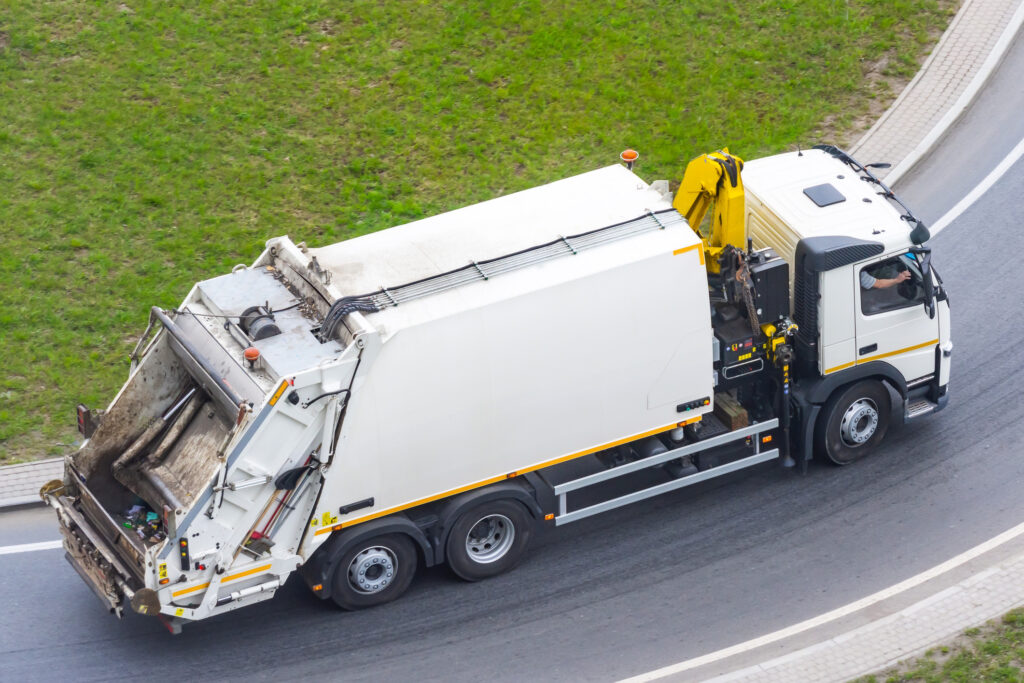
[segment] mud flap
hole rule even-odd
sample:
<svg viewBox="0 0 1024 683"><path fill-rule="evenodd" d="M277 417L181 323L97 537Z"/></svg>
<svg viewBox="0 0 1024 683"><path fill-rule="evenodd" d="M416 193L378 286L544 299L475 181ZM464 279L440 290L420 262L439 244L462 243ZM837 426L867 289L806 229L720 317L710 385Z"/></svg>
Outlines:
<svg viewBox="0 0 1024 683"><path fill-rule="evenodd" d="M122 597L114 589L101 583L88 572L76 558L72 556L70 552L65 552L64 557L72 567L79 575L88 586L107 608L107 611L115 614L119 619L123 617Z"/></svg>
<svg viewBox="0 0 1024 683"><path fill-rule="evenodd" d="M158 614L159 618L161 622L168 630L173 635L180 635L184 624L187 620L176 617L169 616L162 614Z"/></svg>

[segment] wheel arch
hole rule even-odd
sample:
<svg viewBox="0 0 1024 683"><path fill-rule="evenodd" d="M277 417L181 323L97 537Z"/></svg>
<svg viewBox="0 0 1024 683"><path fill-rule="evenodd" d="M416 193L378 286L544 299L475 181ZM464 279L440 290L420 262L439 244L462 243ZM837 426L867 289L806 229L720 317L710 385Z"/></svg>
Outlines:
<svg viewBox="0 0 1024 683"><path fill-rule="evenodd" d="M313 556L302 565L300 572L308 586L312 589L318 585L322 586L320 590L313 590L314 594L324 600L331 597L333 575L339 558L355 545L368 539L388 534L400 534L410 537L424 566L431 566L439 561L435 559L435 550L424 532L410 519L403 513L397 513L366 522L335 533L314 552Z"/></svg>
<svg viewBox="0 0 1024 683"><path fill-rule="evenodd" d="M892 365L883 361L871 361L818 378L794 388L794 397L801 416L800 442L801 462L808 463L814 456L814 435L820 421L828 418L822 408L832 396L859 381L867 379L875 379L889 386L899 394L902 400L906 400L908 393L907 383L901 372Z"/></svg>
<svg viewBox="0 0 1024 683"><path fill-rule="evenodd" d="M522 504L527 510L535 521L543 519L543 510L536 497L525 482L517 478L462 493L447 500L439 511L436 533L437 542L435 550L437 563L445 561L445 549L451 530L459 516L467 510L482 503L498 500L513 500Z"/></svg>
<svg viewBox="0 0 1024 683"><path fill-rule="evenodd" d="M825 403L838 391L855 382L867 379L876 379L884 382L889 385L905 400L907 393L907 383L901 372L892 365L883 361L872 361L821 377L809 384L807 388L802 391L809 403L821 405Z"/></svg>

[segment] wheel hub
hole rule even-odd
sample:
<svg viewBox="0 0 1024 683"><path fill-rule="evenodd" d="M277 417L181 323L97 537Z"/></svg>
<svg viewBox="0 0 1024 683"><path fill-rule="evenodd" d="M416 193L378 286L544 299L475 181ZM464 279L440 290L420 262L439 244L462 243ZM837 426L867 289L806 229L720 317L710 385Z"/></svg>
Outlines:
<svg viewBox="0 0 1024 683"><path fill-rule="evenodd" d="M348 579L351 586L355 591L364 594L373 594L384 590L393 580L397 566L397 560L395 555L390 549L380 546L374 546L363 550L354 557L348 568Z"/></svg>
<svg viewBox="0 0 1024 683"><path fill-rule="evenodd" d="M493 514L482 518L473 525L467 535L465 544L467 556L477 563L486 564L494 562L505 556L512 547L515 536L515 527L509 518L500 514Z"/></svg>
<svg viewBox="0 0 1024 683"><path fill-rule="evenodd" d="M842 439L849 447L856 447L864 444L875 434L879 421L879 415L877 407L874 402L866 398L861 398L854 402L848 407L843 416L840 429Z"/></svg>

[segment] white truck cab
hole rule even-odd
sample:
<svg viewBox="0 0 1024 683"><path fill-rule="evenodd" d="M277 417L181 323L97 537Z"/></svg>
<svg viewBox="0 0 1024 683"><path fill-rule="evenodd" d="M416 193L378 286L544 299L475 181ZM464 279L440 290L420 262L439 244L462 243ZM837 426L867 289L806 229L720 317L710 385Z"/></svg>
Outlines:
<svg viewBox="0 0 1024 683"><path fill-rule="evenodd" d="M936 411L946 404L951 352L949 302L938 275L931 266L931 250L923 245L928 231L893 194L864 167L834 147L823 147L750 161L743 169L747 196L748 232L755 248L771 247L793 265L794 318L800 326L796 340L799 373L807 385L818 382L831 388L864 377L882 378L904 397L906 420ZM866 436L853 425L847 432L857 440ZM878 418L868 409L868 418Z"/></svg>

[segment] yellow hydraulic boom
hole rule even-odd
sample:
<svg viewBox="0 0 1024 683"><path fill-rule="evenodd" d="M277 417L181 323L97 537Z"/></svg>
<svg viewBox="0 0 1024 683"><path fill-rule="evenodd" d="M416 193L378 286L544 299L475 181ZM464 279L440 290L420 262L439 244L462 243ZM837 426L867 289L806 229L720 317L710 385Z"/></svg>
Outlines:
<svg viewBox="0 0 1024 683"><path fill-rule="evenodd" d="M709 272L716 273L720 272L719 256L724 248L730 245L741 250L746 249L746 239L744 191L741 176L743 161L738 157L731 155L726 148L720 151L699 156L688 164L680 187L673 201L673 206L686 217L692 229L700 235L704 246L706 264ZM715 205L708 236L700 234L699 228L711 204Z"/></svg>

